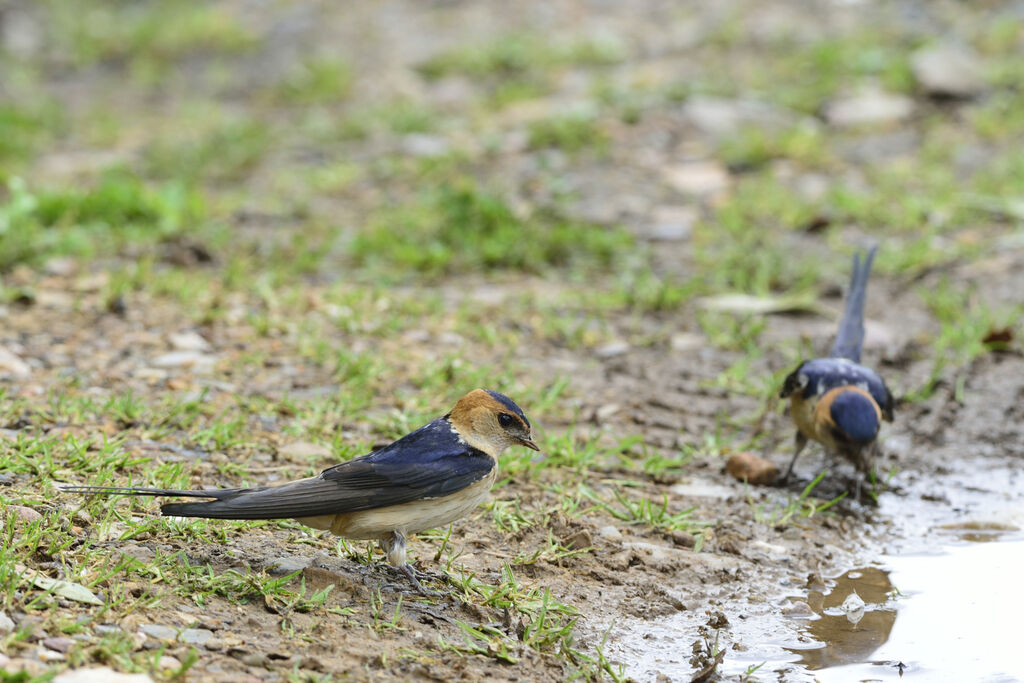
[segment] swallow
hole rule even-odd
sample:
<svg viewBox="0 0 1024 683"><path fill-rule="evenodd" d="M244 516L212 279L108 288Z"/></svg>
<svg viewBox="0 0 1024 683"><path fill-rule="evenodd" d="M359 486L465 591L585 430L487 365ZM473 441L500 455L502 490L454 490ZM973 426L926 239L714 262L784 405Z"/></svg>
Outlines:
<svg viewBox="0 0 1024 683"><path fill-rule="evenodd" d="M279 485L248 488L188 490L122 487L63 485L60 490L70 493L141 496L169 496L212 499L204 502L173 502L161 504L161 515L168 516L242 520L267 519L294 519L306 525L350 540L377 540L389 563L403 572L420 592L430 594L419 583L406 555L407 537L418 532L448 524L471 513L488 495L497 475L498 457L508 447L518 445L539 451L531 436L531 424L522 410L507 395L479 388L460 398L450 412L384 447L323 470L319 475Z"/></svg>
<svg viewBox="0 0 1024 683"><path fill-rule="evenodd" d="M804 361L785 378L780 397L790 399L791 415L797 428L794 454L782 482L788 479L799 456L810 439L821 443L830 453L836 453L851 461L859 472L867 476L871 470L877 447L877 438L882 420L893 422L893 398L883 379L873 370L860 364L864 335L863 312L870 270L877 248L872 246L861 262L860 254L855 254L845 308L836 339L829 357ZM859 499L861 480L857 479L857 495Z"/></svg>

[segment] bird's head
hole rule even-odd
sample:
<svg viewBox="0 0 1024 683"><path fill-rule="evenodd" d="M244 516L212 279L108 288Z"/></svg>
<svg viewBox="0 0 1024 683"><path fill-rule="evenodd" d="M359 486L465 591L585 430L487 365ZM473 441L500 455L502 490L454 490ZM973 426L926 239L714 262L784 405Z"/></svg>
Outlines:
<svg viewBox="0 0 1024 683"><path fill-rule="evenodd" d="M540 450L531 437L531 425L524 413L513 401L503 394L490 390L478 389L463 396L456 404L448 416L451 424L463 439L472 446L496 457L509 446L520 445L536 450Z"/></svg>
<svg viewBox="0 0 1024 683"><path fill-rule="evenodd" d="M867 391L855 386L844 386L833 389L824 395L819 405L829 413L825 420L838 443L853 446L861 446L872 442L878 434L882 415L878 405Z"/></svg>

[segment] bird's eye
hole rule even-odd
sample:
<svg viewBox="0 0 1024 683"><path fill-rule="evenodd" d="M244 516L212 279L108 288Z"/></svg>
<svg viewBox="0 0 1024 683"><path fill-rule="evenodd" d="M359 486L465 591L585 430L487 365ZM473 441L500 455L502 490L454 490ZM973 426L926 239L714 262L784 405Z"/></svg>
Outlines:
<svg viewBox="0 0 1024 683"><path fill-rule="evenodd" d="M501 427L506 429L510 427L515 423L514 418L510 415L506 413L500 413L498 416L498 420Z"/></svg>

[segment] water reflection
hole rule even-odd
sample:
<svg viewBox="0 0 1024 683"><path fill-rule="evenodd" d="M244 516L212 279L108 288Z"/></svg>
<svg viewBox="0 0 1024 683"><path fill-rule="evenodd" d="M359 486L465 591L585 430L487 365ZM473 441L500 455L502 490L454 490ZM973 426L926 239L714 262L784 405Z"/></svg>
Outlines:
<svg viewBox="0 0 1024 683"><path fill-rule="evenodd" d="M872 567L849 571L832 581L832 590L826 594L818 590L808 592L807 602L818 618L808 623L807 631L820 645L814 649L786 648L802 657L801 661L808 669L815 670L863 661L887 641L896 619L896 609L888 605L893 587L889 579L889 572Z"/></svg>

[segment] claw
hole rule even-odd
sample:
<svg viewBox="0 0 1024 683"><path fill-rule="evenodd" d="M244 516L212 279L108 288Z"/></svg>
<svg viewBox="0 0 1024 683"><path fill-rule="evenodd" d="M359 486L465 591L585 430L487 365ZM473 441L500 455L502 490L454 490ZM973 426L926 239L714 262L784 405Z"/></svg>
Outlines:
<svg viewBox="0 0 1024 683"><path fill-rule="evenodd" d="M427 597L441 597L441 593L436 592L426 588L421 584L416 575L416 571L410 564L405 564L400 567L401 571L405 574L419 593Z"/></svg>

